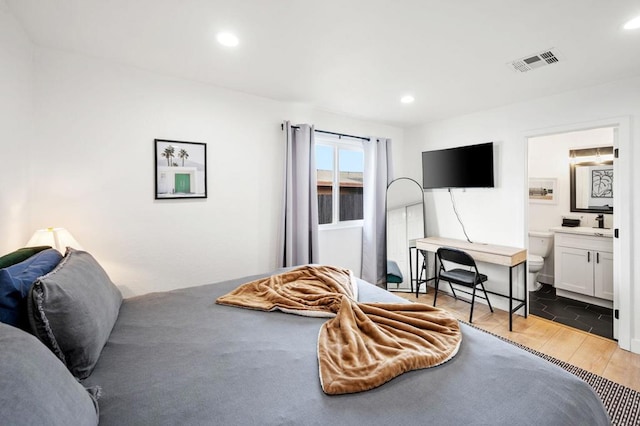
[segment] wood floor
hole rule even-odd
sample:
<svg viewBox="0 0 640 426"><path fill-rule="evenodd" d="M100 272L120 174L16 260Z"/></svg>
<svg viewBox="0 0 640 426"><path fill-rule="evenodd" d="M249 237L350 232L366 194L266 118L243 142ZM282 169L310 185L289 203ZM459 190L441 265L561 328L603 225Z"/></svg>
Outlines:
<svg viewBox="0 0 640 426"><path fill-rule="evenodd" d="M526 319L519 315L513 315L513 332L508 331L508 312L495 309L492 314L487 306L477 302L474 309L473 325L574 365L640 392L640 355L620 349L614 341L578 330L538 317L530 315ZM449 311L459 319L468 321L470 304L454 298L439 292L437 306ZM417 301L432 305L434 290L429 287L429 294L420 294ZM408 300L416 302L415 294L403 293L393 293Z"/></svg>

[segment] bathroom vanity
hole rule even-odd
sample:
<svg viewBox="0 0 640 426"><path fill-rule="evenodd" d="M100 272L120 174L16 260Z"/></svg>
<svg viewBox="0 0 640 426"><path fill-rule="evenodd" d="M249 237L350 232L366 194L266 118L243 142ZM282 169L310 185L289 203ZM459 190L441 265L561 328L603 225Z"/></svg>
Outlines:
<svg viewBox="0 0 640 426"><path fill-rule="evenodd" d="M584 227L555 227L550 230L555 233L554 242L555 284L557 295L609 308L613 308L613 233L611 229Z"/></svg>

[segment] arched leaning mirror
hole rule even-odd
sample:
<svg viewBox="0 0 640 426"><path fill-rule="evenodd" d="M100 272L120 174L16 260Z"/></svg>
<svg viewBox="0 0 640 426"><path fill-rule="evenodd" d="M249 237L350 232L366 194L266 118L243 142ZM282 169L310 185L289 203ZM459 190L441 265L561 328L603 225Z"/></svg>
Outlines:
<svg viewBox="0 0 640 426"><path fill-rule="evenodd" d="M416 260L415 248L415 240L425 236L424 194L421 185L411 178L403 177L394 180L387 186L386 200L387 282L387 289L393 291L402 291L413 292L414 284L411 279L412 275L415 282L416 276Z"/></svg>

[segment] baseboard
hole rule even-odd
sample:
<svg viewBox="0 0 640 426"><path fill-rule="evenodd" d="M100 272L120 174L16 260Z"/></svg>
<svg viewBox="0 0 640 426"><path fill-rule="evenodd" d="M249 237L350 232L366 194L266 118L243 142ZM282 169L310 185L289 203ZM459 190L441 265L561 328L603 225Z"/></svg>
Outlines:
<svg viewBox="0 0 640 426"><path fill-rule="evenodd" d="M416 291L413 291L407 288L403 288L402 287L398 288L387 288L387 291L391 292L406 293L413 293Z"/></svg>
<svg viewBox="0 0 640 426"><path fill-rule="evenodd" d="M559 296L571 299L578 300L585 303L592 304L606 308L613 309L613 302L609 300L602 299L581 294L565 290L559 289L556 286L556 295Z"/></svg>
<svg viewBox="0 0 640 426"><path fill-rule="evenodd" d="M549 274L539 274L538 277L537 281L541 283L548 284L553 286L555 281L554 280L554 276Z"/></svg>

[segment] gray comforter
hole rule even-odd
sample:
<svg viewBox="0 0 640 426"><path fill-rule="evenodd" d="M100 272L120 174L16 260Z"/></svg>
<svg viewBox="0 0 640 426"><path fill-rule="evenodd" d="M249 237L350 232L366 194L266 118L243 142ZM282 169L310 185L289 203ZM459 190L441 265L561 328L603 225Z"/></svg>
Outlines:
<svg viewBox="0 0 640 426"><path fill-rule="evenodd" d="M599 398L587 384L555 365L481 331L462 325L463 341L457 356L442 366L406 373L375 389L363 393L335 396L325 395L320 388L316 350L318 332L325 319L305 317L277 312L260 312L215 304L215 299L254 277L126 299L121 306L119 317L94 371L84 382L85 386L101 385L103 393L100 402L100 425L473 425L606 425L610 422ZM397 302L399 297L361 281L359 301Z"/></svg>

